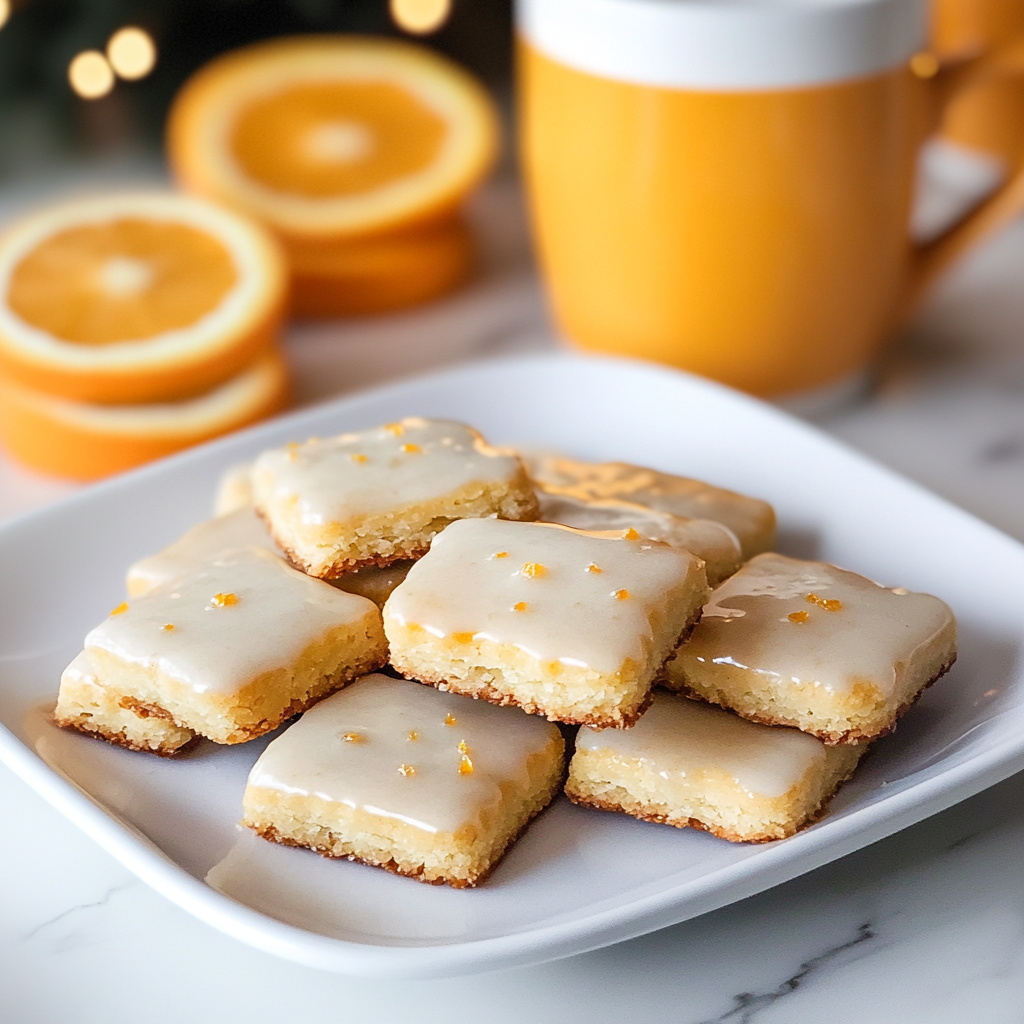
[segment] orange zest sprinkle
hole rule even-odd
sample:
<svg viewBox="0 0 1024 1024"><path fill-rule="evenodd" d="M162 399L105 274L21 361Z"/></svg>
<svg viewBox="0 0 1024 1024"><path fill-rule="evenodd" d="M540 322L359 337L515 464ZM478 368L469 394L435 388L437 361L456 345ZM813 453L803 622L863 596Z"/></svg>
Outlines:
<svg viewBox="0 0 1024 1024"><path fill-rule="evenodd" d="M350 732L343 734L342 738L345 743L361 743L365 742L365 737L358 733Z"/></svg>
<svg viewBox="0 0 1024 1024"><path fill-rule="evenodd" d="M592 562L585 568L588 573L598 574L602 574L603 570L594 563Z"/></svg>
<svg viewBox="0 0 1024 1024"><path fill-rule="evenodd" d="M491 557L495 559L501 559L506 558L509 556L507 551L501 551L494 553Z"/></svg>
<svg viewBox="0 0 1024 1024"><path fill-rule="evenodd" d="M352 461L359 464L363 464L368 461L368 457L364 454L352 454L350 457Z"/></svg>
<svg viewBox="0 0 1024 1024"><path fill-rule="evenodd" d="M807 594L805 600L809 603L813 604L817 604L820 600L816 594L812 592Z"/></svg>
<svg viewBox="0 0 1024 1024"><path fill-rule="evenodd" d="M406 443L401 446L401 450L406 453L413 454L420 454L423 450L421 446L413 443Z"/></svg>
<svg viewBox="0 0 1024 1024"><path fill-rule="evenodd" d="M841 601L837 599L822 599L812 592L806 595L806 601L829 611L836 611L841 610L843 606Z"/></svg>
<svg viewBox="0 0 1024 1024"><path fill-rule="evenodd" d="M170 632L174 630L175 628L174 624L170 623L166 623L160 628L164 631Z"/></svg>
<svg viewBox="0 0 1024 1024"><path fill-rule="evenodd" d="M402 424L397 422L395 423L390 423L385 425L384 430L388 433L396 437L404 435L404 428Z"/></svg>
<svg viewBox="0 0 1024 1024"><path fill-rule="evenodd" d="M419 737L417 730L411 730L408 734L407 741L417 741Z"/></svg>
<svg viewBox="0 0 1024 1024"><path fill-rule="evenodd" d="M461 758L458 771L460 775L465 775L472 774L474 770L472 760L464 753Z"/></svg>
<svg viewBox="0 0 1024 1024"><path fill-rule="evenodd" d="M398 771L402 776L409 777L416 775L416 768L411 765L403 763L403 764L399 766Z"/></svg>
<svg viewBox="0 0 1024 1024"><path fill-rule="evenodd" d="M613 595L617 600L621 601L629 599L631 597L630 593L627 589L623 588L613 592Z"/></svg>
<svg viewBox="0 0 1024 1024"><path fill-rule="evenodd" d="M471 642L475 634L471 632L456 632L451 634L450 635L452 640L457 643L467 643Z"/></svg>
<svg viewBox="0 0 1024 1024"><path fill-rule="evenodd" d="M445 716L444 724L448 726L454 726L457 722L457 718L449 712Z"/></svg>
<svg viewBox="0 0 1024 1024"><path fill-rule="evenodd" d="M547 572L546 567L539 563L534 562L524 563L520 571L523 576L530 578L539 578L544 576Z"/></svg>
<svg viewBox="0 0 1024 1024"><path fill-rule="evenodd" d="M128 606L127 602L122 602L110 612L110 616L115 616L123 613L127 611L129 606Z"/></svg>
<svg viewBox="0 0 1024 1024"><path fill-rule="evenodd" d="M622 539L631 540L636 540L640 539L640 534L632 527L625 530L622 535Z"/></svg>
<svg viewBox="0 0 1024 1024"><path fill-rule="evenodd" d="M238 598L236 594L232 593L217 593L212 598L210 604L214 607L223 607L238 605Z"/></svg>
<svg viewBox="0 0 1024 1024"><path fill-rule="evenodd" d="M526 602L520 601L513 605L512 610L515 612L523 612L527 610L528 606Z"/></svg>
<svg viewBox="0 0 1024 1024"><path fill-rule="evenodd" d="M788 616L789 621L796 623L801 623L807 621L809 617L809 612L801 610L790 613Z"/></svg>
<svg viewBox="0 0 1024 1024"><path fill-rule="evenodd" d="M461 740L458 746L458 750L463 754L468 754L469 750L468 746L465 740Z"/></svg>

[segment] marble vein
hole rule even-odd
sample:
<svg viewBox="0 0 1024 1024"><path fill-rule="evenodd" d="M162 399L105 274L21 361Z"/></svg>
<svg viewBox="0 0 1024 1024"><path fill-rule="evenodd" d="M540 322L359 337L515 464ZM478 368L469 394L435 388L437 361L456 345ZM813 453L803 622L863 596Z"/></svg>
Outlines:
<svg viewBox="0 0 1024 1024"><path fill-rule="evenodd" d="M42 922L28 932L24 936L25 941L33 939L46 930L68 919L85 911L101 908L107 905L115 895L137 884L134 879L129 879L109 888L98 900L85 903L77 904Z"/></svg>

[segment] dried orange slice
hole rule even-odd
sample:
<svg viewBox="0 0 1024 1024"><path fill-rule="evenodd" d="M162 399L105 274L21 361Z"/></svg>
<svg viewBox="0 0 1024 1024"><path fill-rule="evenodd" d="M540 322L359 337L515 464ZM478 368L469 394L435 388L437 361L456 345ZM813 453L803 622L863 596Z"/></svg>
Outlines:
<svg viewBox="0 0 1024 1024"><path fill-rule="evenodd" d="M233 378L202 395L177 402L140 405L97 405L53 397L6 378L0 378L0 438L13 456L38 470L79 480L93 480L143 464L246 425L279 411L286 402L288 387L286 370L279 354L270 351Z"/></svg>
<svg viewBox="0 0 1024 1024"><path fill-rule="evenodd" d="M491 99L475 79L445 58L412 43L363 37L317 36L277 40L246 47L213 61L187 82L173 104L168 127L168 153L175 172L188 189L235 206L263 221L282 237L300 240L364 236L446 216L490 168L498 147L498 123Z"/></svg>
<svg viewBox="0 0 1024 1024"><path fill-rule="evenodd" d="M279 331L287 300L287 269L277 243L256 223L204 200L165 193L145 193L76 200L48 207L14 224L0 238L0 372L29 386L59 396L97 403L132 403L175 399L203 392L234 375L272 345Z"/></svg>
<svg viewBox="0 0 1024 1024"><path fill-rule="evenodd" d="M461 218L453 218L435 225L349 242L287 247L292 270L292 311L300 317L322 317L375 314L418 304L450 291L464 281L472 270L474 249L471 233Z"/></svg>

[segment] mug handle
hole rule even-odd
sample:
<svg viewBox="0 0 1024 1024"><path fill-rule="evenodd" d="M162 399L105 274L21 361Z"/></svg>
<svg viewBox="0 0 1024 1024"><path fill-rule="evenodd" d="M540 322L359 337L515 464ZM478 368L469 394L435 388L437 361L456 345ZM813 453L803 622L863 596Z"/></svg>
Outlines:
<svg viewBox="0 0 1024 1024"><path fill-rule="evenodd" d="M1024 145L1004 184L968 214L936 239L915 247L904 311L905 316L911 314L937 276L967 250L988 235L1011 221L1024 210ZM1010 77L1024 76L1024 34L980 56L949 67L939 67L933 77L924 83L930 89L937 128L947 107L961 94L987 82Z"/></svg>

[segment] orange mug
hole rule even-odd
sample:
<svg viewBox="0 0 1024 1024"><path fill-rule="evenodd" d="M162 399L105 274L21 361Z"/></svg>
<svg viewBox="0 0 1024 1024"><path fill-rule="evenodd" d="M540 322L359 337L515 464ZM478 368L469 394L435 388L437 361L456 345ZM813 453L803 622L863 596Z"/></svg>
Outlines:
<svg viewBox="0 0 1024 1024"><path fill-rule="evenodd" d="M1017 165L1006 184L956 227L928 245L914 246L908 228L918 151L953 98L990 79L1024 75L1024 45L1006 45L946 69L925 47L929 14L924 0L747 0L517 0L520 147L539 258L558 328L566 338L587 349L638 356L682 367L761 395L782 396L834 385L863 369L939 271L971 244L1024 209L1024 168Z"/></svg>

